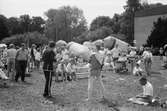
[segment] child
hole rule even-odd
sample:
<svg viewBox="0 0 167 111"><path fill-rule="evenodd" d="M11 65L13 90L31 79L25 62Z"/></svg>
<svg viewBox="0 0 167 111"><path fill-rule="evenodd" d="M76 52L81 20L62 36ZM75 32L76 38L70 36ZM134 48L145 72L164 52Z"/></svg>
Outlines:
<svg viewBox="0 0 167 111"><path fill-rule="evenodd" d="M112 56L111 52L107 52L107 56L105 57L104 64L105 66L109 66L109 67L113 68L114 72L115 70L115 68Z"/></svg>
<svg viewBox="0 0 167 111"><path fill-rule="evenodd" d="M152 101L153 95L153 88L152 84L148 81L146 77L142 77L139 81L139 82L143 89L143 93L137 96L137 98L140 98L144 101L150 103Z"/></svg>
<svg viewBox="0 0 167 111"><path fill-rule="evenodd" d="M142 76L142 73L143 71L140 66L141 61L139 60L136 64L136 65L133 70L133 75L140 76Z"/></svg>
<svg viewBox="0 0 167 111"><path fill-rule="evenodd" d="M57 66L56 73L57 73L56 80L60 80L58 79L60 75L62 80L62 81L66 81L66 77L67 79L66 74L66 68L65 63L61 60Z"/></svg>
<svg viewBox="0 0 167 111"><path fill-rule="evenodd" d="M152 63L153 59L152 61L152 56L151 49L150 48L146 48L146 49L143 53L142 57L144 60L144 62L145 70L148 76L150 76L151 67Z"/></svg>
<svg viewBox="0 0 167 111"><path fill-rule="evenodd" d="M143 76L139 81L139 82L143 89L143 93L138 95L135 97L129 99L129 101L130 101L137 104L147 105L152 103L153 95L153 87L151 83L149 82L145 76Z"/></svg>
<svg viewBox="0 0 167 111"><path fill-rule="evenodd" d="M38 48L36 53L35 54L35 61L37 69L41 68L40 67L40 63L41 57L40 49Z"/></svg>
<svg viewBox="0 0 167 111"><path fill-rule="evenodd" d="M67 64L66 69L68 77L66 78L70 80L71 79L72 80L76 80L76 72L75 61L73 60L69 60L71 61Z"/></svg>

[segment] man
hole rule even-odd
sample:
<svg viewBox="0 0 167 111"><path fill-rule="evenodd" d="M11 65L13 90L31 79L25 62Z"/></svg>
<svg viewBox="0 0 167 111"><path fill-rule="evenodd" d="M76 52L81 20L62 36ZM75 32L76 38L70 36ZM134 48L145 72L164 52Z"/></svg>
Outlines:
<svg viewBox="0 0 167 111"><path fill-rule="evenodd" d="M10 77L10 73L12 72L11 79L14 80L15 70L15 61L17 50L15 48L14 44L10 44L9 47L9 49L7 51L7 76Z"/></svg>
<svg viewBox="0 0 167 111"><path fill-rule="evenodd" d="M25 74L27 65L28 57L28 50L26 48L24 43L22 43L21 46L20 50L19 48L16 54L16 71L15 82L16 80L16 83L21 75L21 81L24 82L25 82Z"/></svg>
<svg viewBox="0 0 167 111"><path fill-rule="evenodd" d="M49 45L48 49L45 50L43 54L42 59L44 63L43 65L43 69L46 81L45 83L45 87L43 96L46 98L51 97L51 86L52 82L53 68L53 62L56 61L55 58L56 56L54 52L55 44L55 43L51 41L49 44Z"/></svg>
<svg viewBox="0 0 167 111"><path fill-rule="evenodd" d="M100 99L104 99L104 93L105 91L103 83L101 77L101 72L104 60L104 55L103 55L99 53L100 47L101 46L96 46L97 50L97 52L96 52L91 55L89 63L90 63L90 73L88 83L88 97L87 101L92 99L93 87L94 82L97 81L100 83L100 88L101 86L100 91L101 89L102 98Z"/></svg>

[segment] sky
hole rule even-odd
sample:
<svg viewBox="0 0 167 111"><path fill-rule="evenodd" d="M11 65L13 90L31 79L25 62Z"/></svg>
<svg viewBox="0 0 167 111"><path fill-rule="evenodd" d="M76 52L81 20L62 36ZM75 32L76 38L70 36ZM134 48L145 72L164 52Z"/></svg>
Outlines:
<svg viewBox="0 0 167 111"><path fill-rule="evenodd" d="M56 9L62 6L70 5L71 6L75 6L83 10L85 18L87 19L88 24L90 24L92 20L96 18L98 16L107 16L114 17L112 16L116 13L120 14L124 11L123 7L126 3L127 0L0 0L0 14L2 14L6 16L7 17L12 17L10 16L18 17L21 15L25 14L29 14L31 16L40 16L44 18L46 18L47 17L43 14L49 9ZM167 0L146 0L150 3L155 3L159 2L165 4L167 4Z"/></svg>

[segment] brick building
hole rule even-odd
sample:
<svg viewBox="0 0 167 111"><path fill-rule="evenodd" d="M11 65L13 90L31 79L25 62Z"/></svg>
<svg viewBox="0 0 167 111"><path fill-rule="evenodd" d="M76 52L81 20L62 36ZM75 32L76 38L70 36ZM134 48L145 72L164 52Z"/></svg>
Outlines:
<svg viewBox="0 0 167 111"><path fill-rule="evenodd" d="M153 23L157 21L157 19L161 17L162 19L163 17L167 18L167 5L163 5L165 6L155 7L157 8L152 8L136 12L135 14L134 25L134 39L136 40L136 44L137 46L141 46L141 45L145 44L148 37L150 35L153 28Z"/></svg>

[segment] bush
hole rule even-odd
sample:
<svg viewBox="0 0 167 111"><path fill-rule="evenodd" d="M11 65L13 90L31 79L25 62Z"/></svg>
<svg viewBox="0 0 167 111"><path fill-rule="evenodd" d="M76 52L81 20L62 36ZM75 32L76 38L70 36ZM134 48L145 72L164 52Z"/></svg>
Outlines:
<svg viewBox="0 0 167 111"><path fill-rule="evenodd" d="M47 39L49 38L47 38L43 35L37 32L31 32L33 33L28 33L16 35L6 38L1 41L1 43L4 43L8 45L11 44L11 43L16 45L19 46L22 44L20 43L26 43L27 46L31 46L33 44L40 45L47 44L49 40Z"/></svg>

